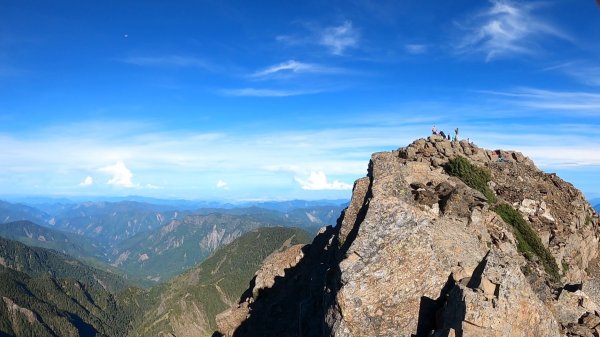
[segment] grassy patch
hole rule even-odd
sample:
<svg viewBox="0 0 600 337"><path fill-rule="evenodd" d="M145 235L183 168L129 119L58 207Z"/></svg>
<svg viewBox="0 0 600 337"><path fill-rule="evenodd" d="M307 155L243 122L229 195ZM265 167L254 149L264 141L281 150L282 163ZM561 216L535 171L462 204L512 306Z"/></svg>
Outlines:
<svg viewBox="0 0 600 337"><path fill-rule="evenodd" d="M494 193L487 184L491 180L491 176L488 170L473 165L469 160L464 157L457 157L449 160L444 166L445 171L451 176L455 176L462 180L466 185L479 191L486 197L489 203L495 203L497 199Z"/></svg>
<svg viewBox="0 0 600 337"><path fill-rule="evenodd" d="M543 265L547 273L556 281L560 280L560 276L559 269L554 258L548 250L544 246L536 232L533 230L523 218L520 213L508 204L502 204L495 207L494 211L507 223L513 227L518 243L517 247L520 253L524 254L530 261L533 255L537 256Z"/></svg>

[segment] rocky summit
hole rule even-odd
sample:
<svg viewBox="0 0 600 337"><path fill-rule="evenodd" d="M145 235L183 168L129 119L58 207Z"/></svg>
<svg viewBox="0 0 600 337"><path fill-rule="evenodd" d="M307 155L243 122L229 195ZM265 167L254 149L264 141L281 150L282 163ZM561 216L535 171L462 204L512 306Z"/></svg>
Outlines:
<svg viewBox="0 0 600 337"><path fill-rule="evenodd" d="M599 216L575 187L551 173L544 173L520 152L482 149L467 141L451 141L432 135L395 151L372 154L367 176L355 182L351 202L339 218L336 227L324 227L310 245L292 247L267 259L238 303L216 317L219 331L213 335L233 336L600 336L600 267L598 262Z"/></svg>

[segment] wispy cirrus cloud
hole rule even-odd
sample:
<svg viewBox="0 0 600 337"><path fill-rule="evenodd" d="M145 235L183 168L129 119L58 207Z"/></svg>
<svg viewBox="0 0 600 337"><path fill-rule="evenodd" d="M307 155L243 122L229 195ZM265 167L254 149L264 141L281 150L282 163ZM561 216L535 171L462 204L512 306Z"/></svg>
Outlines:
<svg viewBox="0 0 600 337"><path fill-rule="evenodd" d="M360 31L353 26L352 22L347 20L342 23L343 24L323 27L310 24L306 25L308 32L308 36L288 35L280 35L276 37L276 40L287 45L318 45L325 47L331 54L340 56L345 54L346 51L351 48L358 48L360 40Z"/></svg>
<svg viewBox="0 0 600 337"><path fill-rule="evenodd" d="M585 117L570 116L549 122L529 123L513 117L488 116L489 109L484 105L454 107L454 102L424 110L431 114L436 111L454 112L434 116L435 120L413 120L417 107L422 108L424 102L416 102L415 105L384 113L379 119L386 118L384 123L373 123L362 114L347 115L326 129L315 129L310 126L302 130L281 128L234 127L226 132L215 134L205 134L182 130L156 132L157 125L142 129L138 126L114 124L114 130L105 128L105 137L100 138L87 134L87 129L79 128L68 133L55 133L56 127L35 131L36 137L0 134L0 143L5 145L0 152L0 160L7 164L0 167L0 183L10 177L11 182L5 183L13 189L28 191L38 191L34 184L47 186L48 191L55 191L60 182L67 193L102 193L137 190L149 195L166 195L170 193L190 197L210 197L210 191L231 194L232 198L265 197L277 197L277 189L285 189L288 197L347 196L353 180L366 174L368 160L374 151L392 150L405 145L417 138L428 136L432 122L445 130L459 126L464 137L468 137L482 147L520 150L544 168L568 167L573 170L600 165L600 131ZM88 174L94 177L93 184L85 188L73 185L73 181L79 181ZM544 111L527 108L531 117ZM507 104L503 104L507 111L522 111ZM123 135L128 128L131 134Z"/></svg>
<svg viewBox="0 0 600 337"><path fill-rule="evenodd" d="M588 115L600 116L600 94L592 92L570 91L562 91L548 90L533 88L519 88L519 89L504 91L482 91L480 92L500 97L504 97L507 102L523 107L541 110L554 111L561 111L569 113L578 113Z"/></svg>
<svg viewBox="0 0 600 337"><path fill-rule="evenodd" d="M252 81L249 87L244 88L224 89L220 93L230 96L265 97L283 97L315 94L344 89L348 84L341 84L333 78L340 75L357 74L355 72L341 68L327 66L321 64L301 62L294 60L289 60L284 62L275 64L256 71L248 76L248 79ZM257 81L262 81L270 83L260 88L252 86Z"/></svg>
<svg viewBox="0 0 600 337"><path fill-rule="evenodd" d="M307 90L301 89L297 90L289 89L273 89L251 88L240 88L236 89L229 89L221 90L221 93L228 96L253 97L284 97L305 95L314 94L320 93L326 91L317 89Z"/></svg>
<svg viewBox="0 0 600 337"><path fill-rule="evenodd" d="M556 70L560 71L583 84L594 86L600 86L600 65L596 64L586 61L574 61L562 63L551 67L549 67L544 70Z"/></svg>
<svg viewBox="0 0 600 337"><path fill-rule="evenodd" d="M505 0L490 0L492 6L463 23L456 23L466 32L459 43L454 48L460 54L484 54L487 62L497 58L510 57L517 55L533 55L539 52L539 41L545 38L557 38L565 40L571 40L568 36L548 21L537 16L535 12L542 3L516 2Z"/></svg>
<svg viewBox="0 0 600 337"><path fill-rule="evenodd" d="M252 74L251 77L256 78L263 78L270 77L283 74L300 74L304 73L323 74L331 74L340 73L344 71L343 69L332 67L330 67L312 63L306 63L293 60L288 60L288 61L273 65L258 71Z"/></svg>
<svg viewBox="0 0 600 337"><path fill-rule="evenodd" d="M321 33L319 44L327 47L334 55L343 55L346 49L357 47L359 39L359 33L353 26L351 21L345 21L342 25L336 26L326 27Z"/></svg>

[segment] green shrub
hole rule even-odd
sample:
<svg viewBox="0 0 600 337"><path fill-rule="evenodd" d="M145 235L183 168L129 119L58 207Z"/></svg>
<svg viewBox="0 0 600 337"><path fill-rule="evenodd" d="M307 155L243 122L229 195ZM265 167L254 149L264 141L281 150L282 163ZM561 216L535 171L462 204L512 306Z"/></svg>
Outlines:
<svg viewBox="0 0 600 337"><path fill-rule="evenodd" d="M497 206L494 210L504 221L512 226L518 243L517 247L520 253L524 254L529 260L534 255L538 257L547 273L557 282L560 278L559 269L554 258L548 250L544 246L536 232L535 232L523 218L520 213L508 204L502 204Z"/></svg>
<svg viewBox="0 0 600 337"><path fill-rule="evenodd" d="M492 179L489 171L471 164L469 160L464 157L455 157L457 158L450 159L444 166L445 171L451 176L455 176L462 180L466 185L479 191L486 197L489 203L495 203L497 199L494 193L487 184Z"/></svg>

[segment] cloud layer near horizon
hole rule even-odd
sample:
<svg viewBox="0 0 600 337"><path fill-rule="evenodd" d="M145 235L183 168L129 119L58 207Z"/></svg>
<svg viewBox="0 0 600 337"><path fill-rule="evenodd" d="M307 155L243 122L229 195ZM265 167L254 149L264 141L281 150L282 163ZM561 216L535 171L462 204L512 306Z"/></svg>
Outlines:
<svg viewBox="0 0 600 337"><path fill-rule="evenodd" d="M31 175L36 177L57 175L64 178L54 186L76 194L76 186L101 192L111 189L133 189L150 192L160 187L160 193L174 193L194 187L198 195L208 195L217 191L226 192L245 191L247 197L255 196L257 186L273 184L289 191L348 191L354 180L365 175L370 153L403 147L415 139L428 136L432 124L436 124L440 130L452 131L455 126L461 127L461 134L483 147L521 150L544 169L552 169L600 166L600 130L584 123L552 124L537 124L534 129L526 125L503 123L501 128L491 122L499 117L490 109L487 119L473 117L482 113L482 107L453 107L463 111L464 116L451 118L436 116L431 112L429 119L411 121L407 116L417 109L408 107L394 115L372 113L370 120L348 116L346 121L325 129L263 130L256 132L224 132L199 133L192 131L163 132L158 130L158 125L143 125L115 122L90 122L73 125L55 126L35 131L36 137L17 137L0 133L0 139L11 151L0 151L0 160L6 163L0 170L2 176ZM526 91L515 96L485 93L491 97L501 97L515 114L530 114L534 120L537 110L531 110L530 102L523 103L521 95L544 95L544 92ZM101 137L94 134L94 129L103 130ZM23 179L23 191L27 190L27 179ZM109 130L101 125L111 125L114 135Z"/></svg>

